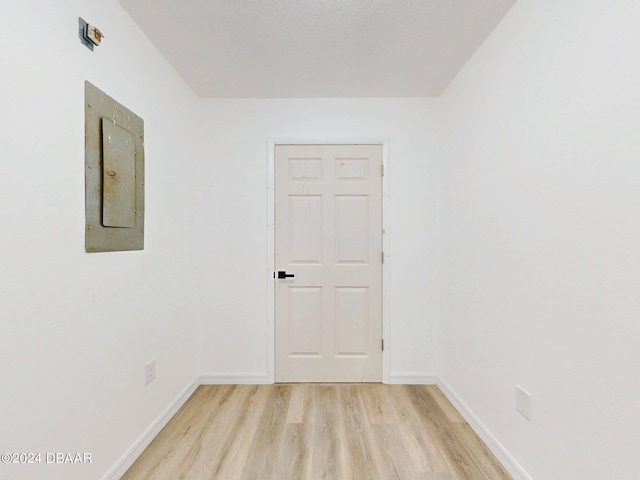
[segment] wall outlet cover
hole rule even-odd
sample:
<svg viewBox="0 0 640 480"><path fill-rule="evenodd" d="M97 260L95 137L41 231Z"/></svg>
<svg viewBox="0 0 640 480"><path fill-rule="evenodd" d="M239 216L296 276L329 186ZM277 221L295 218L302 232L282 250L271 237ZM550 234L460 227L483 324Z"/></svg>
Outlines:
<svg viewBox="0 0 640 480"><path fill-rule="evenodd" d="M145 366L145 385L147 385L153 381L156 377L156 360L155 358L146 363Z"/></svg>
<svg viewBox="0 0 640 480"><path fill-rule="evenodd" d="M531 394L518 385L516 385L516 410L526 418L531 421L532 419L532 398Z"/></svg>

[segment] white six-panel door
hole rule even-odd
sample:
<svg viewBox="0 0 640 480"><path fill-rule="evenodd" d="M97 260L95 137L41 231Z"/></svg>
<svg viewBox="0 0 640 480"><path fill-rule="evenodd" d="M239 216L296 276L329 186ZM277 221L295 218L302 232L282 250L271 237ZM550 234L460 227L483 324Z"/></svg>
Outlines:
<svg viewBox="0 0 640 480"><path fill-rule="evenodd" d="M275 381L280 382L380 382L382 378L382 190L382 146L375 145L277 145L275 152L275 311ZM294 276L277 279L279 271Z"/></svg>

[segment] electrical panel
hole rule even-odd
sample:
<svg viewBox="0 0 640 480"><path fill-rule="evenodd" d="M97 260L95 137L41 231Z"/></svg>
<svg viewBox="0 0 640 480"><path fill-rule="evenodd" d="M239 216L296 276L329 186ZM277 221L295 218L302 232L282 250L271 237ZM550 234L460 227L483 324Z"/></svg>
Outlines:
<svg viewBox="0 0 640 480"><path fill-rule="evenodd" d="M101 252L135 250L142 250L144 246L144 132L142 119L110 97L89 82L85 82L85 246L86 252Z"/></svg>

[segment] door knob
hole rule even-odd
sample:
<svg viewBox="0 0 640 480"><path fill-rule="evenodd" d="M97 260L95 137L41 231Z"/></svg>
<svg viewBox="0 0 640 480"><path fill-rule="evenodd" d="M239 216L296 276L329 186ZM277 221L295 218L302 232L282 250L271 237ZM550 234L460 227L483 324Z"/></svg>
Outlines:
<svg viewBox="0 0 640 480"><path fill-rule="evenodd" d="M278 271L278 279L290 278L295 277L295 274L287 274L286 271Z"/></svg>

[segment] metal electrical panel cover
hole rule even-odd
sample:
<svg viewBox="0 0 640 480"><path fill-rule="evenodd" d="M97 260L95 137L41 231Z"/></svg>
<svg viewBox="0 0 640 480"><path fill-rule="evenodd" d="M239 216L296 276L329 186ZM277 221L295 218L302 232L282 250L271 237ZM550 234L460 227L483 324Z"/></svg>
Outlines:
<svg viewBox="0 0 640 480"><path fill-rule="evenodd" d="M87 252L101 252L135 250L142 250L144 246L144 139L143 120L89 82L85 82L85 212L86 219L85 232L85 248Z"/></svg>
<svg viewBox="0 0 640 480"><path fill-rule="evenodd" d="M103 171L102 176L103 198L102 213L103 217L102 226L109 227L135 228L135 202L136 198L135 171L136 150L135 145L135 137L130 133L106 118L102 118Z"/></svg>

